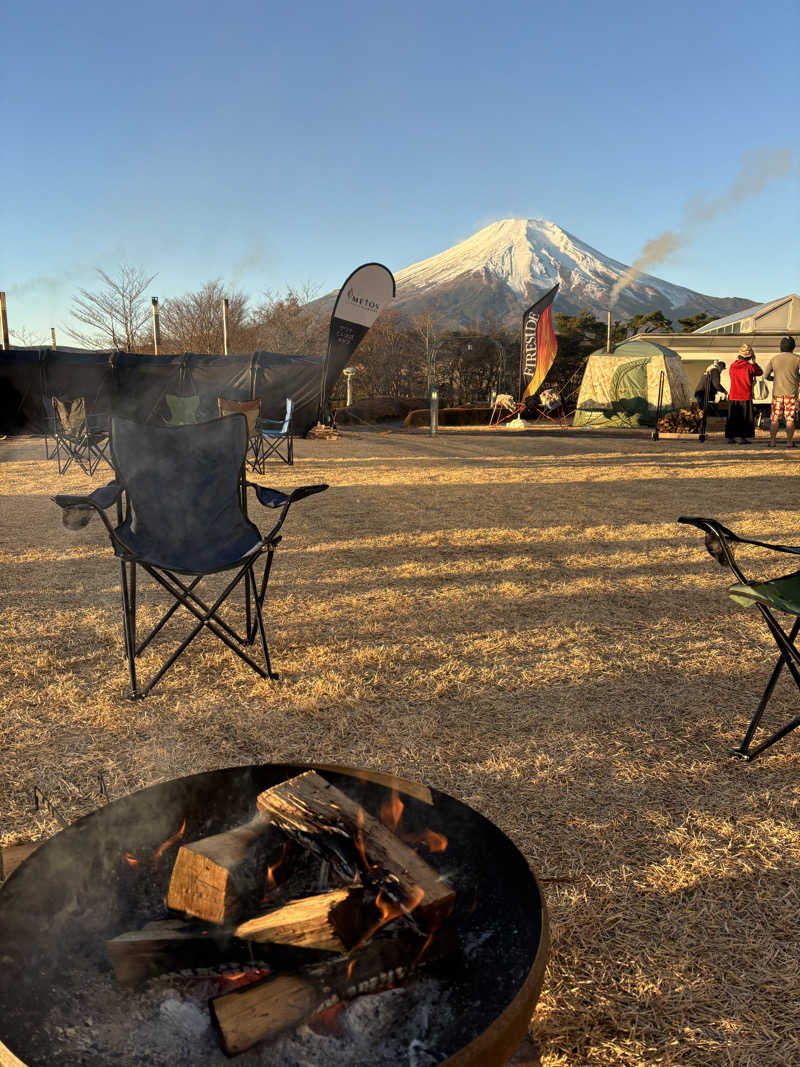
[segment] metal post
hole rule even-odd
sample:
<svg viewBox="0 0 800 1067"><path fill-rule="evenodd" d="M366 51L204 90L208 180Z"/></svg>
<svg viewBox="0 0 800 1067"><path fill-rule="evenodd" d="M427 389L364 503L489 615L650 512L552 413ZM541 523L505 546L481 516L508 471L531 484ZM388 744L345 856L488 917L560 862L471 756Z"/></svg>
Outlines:
<svg viewBox="0 0 800 1067"><path fill-rule="evenodd" d="M707 412L709 403L710 389L710 379L709 375L706 375L706 379L704 393L704 400L700 431L699 436L699 441L704 442L706 438L706 434Z"/></svg>
<svg viewBox="0 0 800 1067"><path fill-rule="evenodd" d="M438 422L439 402L438 389L434 386L430 392L430 435L435 436L438 432Z"/></svg>
<svg viewBox="0 0 800 1067"><path fill-rule="evenodd" d="M52 347L54 351L57 347L55 329L51 327L51 333Z"/></svg>
<svg viewBox="0 0 800 1067"><path fill-rule="evenodd" d="M664 370L661 370L659 378L659 383L656 418L656 426L651 436L653 440L659 440L659 429L658 425L661 418L661 414L663 395L665 376Z"/></svg>
<svg viewBox="0 0 800 1067"><path fill-rule="evenodd" d="M223 298L222 301L223 327L223 351L225 355L228 355L228 325L229 303L228 298Z"/></svg>
<svg viewBox="0 0 800 1067"><path fill-rule="evenodd" d="M160 335L159 303L157 297L152 297L152 304L153 330L154 350L156 357L159 353Z"/></svg>
<svg viewBox="0 0 800 1067"><path fill-rule="evenodd" d="M10 345L9 340L9 333L7 317L6 294L4 291L0 291L0 322L2 330L2 345L4 350L9 349Z"/></svg>

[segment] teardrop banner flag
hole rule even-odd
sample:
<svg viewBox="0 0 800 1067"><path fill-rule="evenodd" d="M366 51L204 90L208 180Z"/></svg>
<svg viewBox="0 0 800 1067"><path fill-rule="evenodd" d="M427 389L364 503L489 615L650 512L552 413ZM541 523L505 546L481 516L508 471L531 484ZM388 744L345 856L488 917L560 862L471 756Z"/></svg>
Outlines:
<svg viewBox="0 0 800 1067"><path fill-rule="evenodd" d="M328 377L330 368L334 368L333 381L351 359L354 352L382 309L387 306L394 297L396 289L394 277L388 268L378 263L367 263L354 270L348 277L339 292L331 317L327 350L323 362L320 392L319 422L325 422L327 417L327 403Z"/></svg>
<svg viewBox="0 0 800 1067"><path fill-rule="evenodd" d="M522 399L535 394L543 382L555 359L557 352L557 343L552 320L552 305L560 284L556 284L552 289L527 309L523 316L520 387ZM522 393L523 382L525 386Z"/></svg>

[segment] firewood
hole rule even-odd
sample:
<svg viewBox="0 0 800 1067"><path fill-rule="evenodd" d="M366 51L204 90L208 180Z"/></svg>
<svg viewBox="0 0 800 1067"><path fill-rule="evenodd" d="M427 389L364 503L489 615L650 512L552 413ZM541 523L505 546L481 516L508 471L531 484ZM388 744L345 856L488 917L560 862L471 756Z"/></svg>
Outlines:
<svg viewBox="0 0 800 1067"><path fill-rule="evenodd" d="M234 932L237 937L247 941L278 943L339 952L352 948L374 922L377 910L366 903L362 887L335 890L291 901L260 916L251 919L239 925Z"/></svg>
<svg viewBox="0 0 800 1067"><path fill-rule="evenodd" d="M220 1033L223 1048L230 1056L242 1052L263 1040L272 1040L286 1030L299 1026L327 1004L386 989L408 978L417 968L436 961L454 950L455 942L449 931L441 930L423 955L424 940L407 932L398 937L374 939L353 954L305 968L292 975L271 976L247 987L212 999L209 1006Z"/></svg>
<svg viewBox="0 0 800 1067"><path fill-rule="evenodd" d="M223 924L234 921L249 895L256 891L258 859L264 851L254 848L269 827L269 820L258 813L250 822L220 834L215 835L181 846L173 868L167 899L168 908L214 923Z"/></svg>
<svg viewBox="0 0 800 1067"><path fill-rule="evenodd" d="M150 922L140 930L126 933L106 942L106 948L117 980L124 984L136 984L162 973L198 968L217 967L224 964L249 962L254 958L252 946L227 934L221 934L215 928L173 919Z"/></svg>
<svg viewBox="0 0 800 1067"><path fill-rule="evenodd" d="M357 871L364 882L382 889L391 900L415 906L414 914L435 926L452 911L455 893L430 865L396 835L349 797L313 771L309 771L262 792L256 800L259 810L287 835L331 861L345 877L351 879Z"/></svg>

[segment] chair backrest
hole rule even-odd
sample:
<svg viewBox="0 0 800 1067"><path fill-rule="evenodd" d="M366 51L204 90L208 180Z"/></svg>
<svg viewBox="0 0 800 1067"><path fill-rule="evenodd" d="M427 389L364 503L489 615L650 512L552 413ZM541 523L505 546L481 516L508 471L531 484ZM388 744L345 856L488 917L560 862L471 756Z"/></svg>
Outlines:
<svg viewBox="0 0 800 1067"><path fill-rule="evenodd" d="M63 401L53 396L52 401L56 422L64 433L70 436L79 436L85 432L87 424L85 399L81 397L71 401Z"/></svg>
<svg viewBox="0 0 800 1067"><path fill-rule="evenodd" d="M245 401L233 401L219 396L217 403L220 416L225 416L237 413L244 414L247 420L248 432L250 436L254 435L257 420L261 412L261 398Z"/></svg>
<svg viewBox="0 0 800 1067"><path fill-rule="evenodd" d="M171 427L137 423L119 417L112 418L111 451L115 472L127 495L127 513L118 535L125 543L128 530L140 554L153 559L169 560L174 568L198 571L220 567L222 555L238 545L249 551L258 532L242 512L240 478L248 442L246 418L239 416L185 426Z"/></svg>
<svg viewBox="0 0 800 1067"><path fill-rule="evenodd" d="M165 425L173 427L196 424L201 398L198 394L184 396L166 394L165 398L170 415L169 419L165 420Z"/></svg>

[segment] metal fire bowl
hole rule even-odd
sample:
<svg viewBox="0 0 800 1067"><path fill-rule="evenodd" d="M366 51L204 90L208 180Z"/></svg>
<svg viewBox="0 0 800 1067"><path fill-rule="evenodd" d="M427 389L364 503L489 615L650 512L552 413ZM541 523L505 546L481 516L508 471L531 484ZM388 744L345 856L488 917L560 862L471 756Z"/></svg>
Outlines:
<svg viewBox="0 0 800 1067"><path fill-rule="evenodd" d="M145 880L126 864L123 853L148 854L187 818L185 842L220 832L252 817L258 792L312 768L376 814L395 788L403 796L403 824L412 831L428 827L449 837L448 849L429 858L457 890L457 905L451 921L461 937L480 947L470 953L470 962L445 978L457 1001L453 1031L444 1036L442 1067L500 1067L523 1039L541 989L549 946L547 915L541 888L520 852L498 828L473 809L442 792L383 773L335 766L266 764L229 768L177 779L139 791L82 818L37 849L8 879L0 894L0 1067L57 1067L41 1048L42 1019L54 996L70 996L59 976L77 964L90 975L109 968L103 942L163 914L171 861Z"/></svg>

